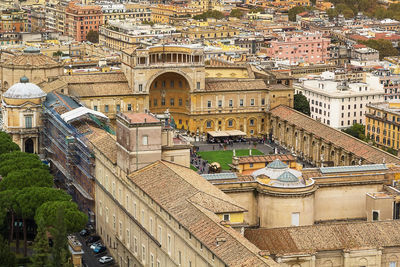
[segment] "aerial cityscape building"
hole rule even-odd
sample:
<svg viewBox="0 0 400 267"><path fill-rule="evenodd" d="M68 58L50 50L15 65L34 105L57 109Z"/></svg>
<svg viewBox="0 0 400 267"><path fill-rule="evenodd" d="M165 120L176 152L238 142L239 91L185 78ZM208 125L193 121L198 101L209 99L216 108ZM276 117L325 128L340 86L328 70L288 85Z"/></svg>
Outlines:
<svg viewBox="0 0 400 267"><path fill-rule="evenodd" d="M400 266L399 220L400 216L400 3L396 1L318 1L167 0L163 1L63 0L0 1L0 266L71 266L171 267L233 266L330 267Z"/></svg>

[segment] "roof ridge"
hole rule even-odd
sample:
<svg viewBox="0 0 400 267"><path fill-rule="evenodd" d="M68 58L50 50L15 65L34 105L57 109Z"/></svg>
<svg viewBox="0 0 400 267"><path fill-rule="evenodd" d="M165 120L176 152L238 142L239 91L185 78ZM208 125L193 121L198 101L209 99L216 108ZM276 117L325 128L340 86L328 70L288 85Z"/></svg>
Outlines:
<svg viewBox="0 0 400 267"><path fill-rule="evenodd" d="M228 203L232 205L237 207L238 208L244 210L242 211L247 211L246 209L234 203L230 202L229 202L218 197L212 195L203 191L200 191L200 190L196 193L191 197L190 196L190 201L192 201L192 199L191 198L199 193L201 193L209 196L214 199L216 199L223 202ZM203 205L198 204L201 206Z"/></svg>

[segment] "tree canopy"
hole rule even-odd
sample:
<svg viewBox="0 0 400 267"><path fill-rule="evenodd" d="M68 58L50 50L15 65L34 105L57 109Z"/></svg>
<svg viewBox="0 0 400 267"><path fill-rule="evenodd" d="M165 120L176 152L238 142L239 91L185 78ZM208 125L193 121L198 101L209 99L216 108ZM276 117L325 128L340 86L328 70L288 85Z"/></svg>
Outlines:
<svg viewBox="0 0 400 267"><path fill-rule="evenodd" d="M76 232L83 228L88 220L88 216L82 212L78 210L77 203L70 201L49 201L40 206L36 211L35 220L39 227L55 227L57 223L56 217L57 213L57 210L64 210L64 219L67 231L67 233L71 233Z"/></svg>
<svg viewBox="0 0 400 267"><path fill-rule="evenodd" d="M0 175L5 178L9 173L16 170L33 169L35 168L48 170L48 167L42 163L37 155L23 152L19 151L15 151L13 152L4 154L0 154Z"/></svg>
<svg viewBox="0 0 400 267"><path fill-rule="evenodd" d="M310 106L309 102L306 97L302 94L295 94L294 97L294 109L307 115L310 116Z"/></svg>
<svg viewBox="0 0 400 267"><path fill-rule="evenodd" d="M87 33L86 37L87 41L89 41L93 43L98 43L99 41L99 35L98 31L91 30Z"/></svg>
<svg viewBox="0 0 400 267"><path fill-rule="evenodd" d="M312 7L304 6L296 6L288 10L288 16L290 21L296 21L296 16L301 13L305 11L308 11L313 9Z"/></svg>
<svg viewBox="0 0 400 267"><path fill-rule="evenodd" d="M49 171L43 168L33 168L31 169L14 170L8 173L7 176L0 181L0 191L10 189L14 189L18 190L27 187L35 186L40 187L53 187L53 176L49 172Z"/></svg>
<svg viewBox="0 0 400 267"><path fill-rule="evenodd" d="M379 51L379 57L381 60L386 57L393 56L397 56L399 55L399 51L395 48L393 46L392 42L388 40L381 39L375 40L377 39L370 39L366 41L362 41L360 42L364 44L369 47L370 47Z"/></svg>
<svg viewBox="0 0 400 267"><path fill-rule="evenodd" d="M193 18L196 20L207 20L207 18L223 19L224 17L223 13L219 12L221 11L214 10L210 10L198 15L194 16Z"/></svg>
<svg viewBox="0 0 400 267"><path fill-rule="evenodd" d="M0 131L0 154L8 153L14 151L19 151L20 149L18 145L12 141L11 137L6 133L2 131Z"/></svg>
<svg viewBox="0 0 400 267"><path fill-rule="evenodd" d="M364 141L367 141L367 139L365 135L365 126L361 124L357 123L355 123L350 127L343 130L343 132L344 132L352 136Z"/></svg>
<svg viewBox="0 0 400 267"><path fill-rule="evenodd" d="M244 15L243 14L242 10L238 9L232 9L229 16L232 17L240 18Z"/></svg>

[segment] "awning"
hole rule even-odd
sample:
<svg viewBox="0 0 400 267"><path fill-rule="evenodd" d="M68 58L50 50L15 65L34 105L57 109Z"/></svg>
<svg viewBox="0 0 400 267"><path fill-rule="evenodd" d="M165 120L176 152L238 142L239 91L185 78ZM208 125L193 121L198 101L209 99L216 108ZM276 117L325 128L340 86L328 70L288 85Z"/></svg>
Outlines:
<svg viewBox="0 0 400 267"><path fill-rule="evenodd" d="M246 133L242 131L238 130L231 130L227 131L209 131L208 134L213 137L227 137L242 136L246 136Z"/></svg>
<svg viewBox="0 0 400 267"><path fill-rule="evenodd" d="M97 111L92 110L85 107L79 107L65 113L61 115L61 117L66 123L71 122L89 114L96 116L99 119L103 120L108 121L108 117L102 113Z"/></svg>

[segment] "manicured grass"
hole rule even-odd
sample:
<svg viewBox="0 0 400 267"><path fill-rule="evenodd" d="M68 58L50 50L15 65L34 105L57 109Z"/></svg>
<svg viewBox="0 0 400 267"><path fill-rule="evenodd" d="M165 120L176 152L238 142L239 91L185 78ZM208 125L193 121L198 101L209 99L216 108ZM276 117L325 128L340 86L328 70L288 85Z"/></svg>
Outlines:
<svg viewBox="0 0 400 267"><path fill-rule="evenodd" d="M210 163L216 162L220 163L222 169L225 170L229 170L229 168L228 164L232 163L233 150L227 150L225 151L205 151L197 152L198 156L199 155ZM241 150L236 150L236 156L245 156L249 155L249 149L239 149ZM252 149L252 155L262 155L264 154L260 151L256 149Z"/></svg>
<svg viewBox="0 0 400 267"><path fill-rule="evenodd" d="M198 170L196 167L191 164L190 165L190 169L191 169L197 172Z"/></svg>

